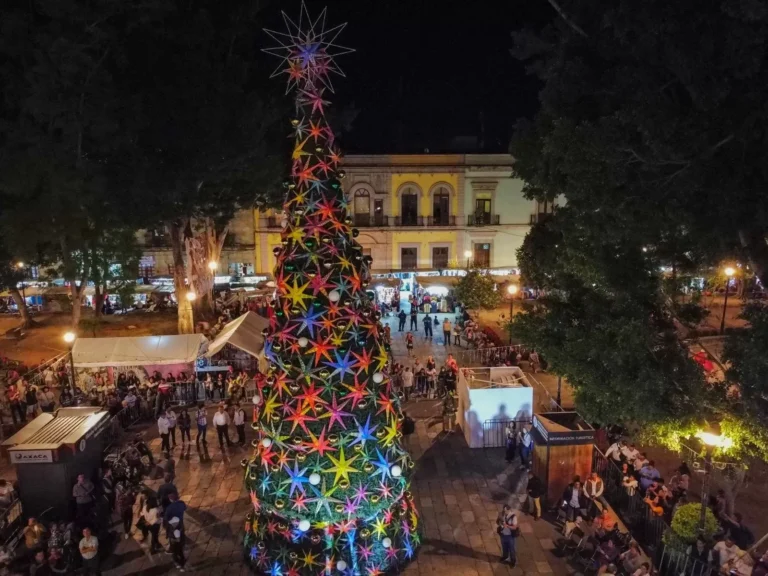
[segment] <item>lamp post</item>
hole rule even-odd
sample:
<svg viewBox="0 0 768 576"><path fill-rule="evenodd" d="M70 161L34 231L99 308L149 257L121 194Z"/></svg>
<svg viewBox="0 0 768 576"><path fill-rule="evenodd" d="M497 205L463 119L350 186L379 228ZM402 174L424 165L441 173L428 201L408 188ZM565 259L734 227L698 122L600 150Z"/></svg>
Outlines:
<svg viewBox="0 0 768 576"><path fill-rule="evenodd" d="M75 370L73 356L73 346L76 339L76 334L72 332L66 332L63 337L64 341L67 343L69 356L71 376L70 382L73 394L74 395L76 391L75 374Z"/></svg>
<svg viewBox="0 0 768 576"><path fill-rule="evenodd" d="M702 430L695 435L705 445L704 466L701 493L701 506L699 526L699 533L704 535L706 523L706 513L709 497L709 486L712 467L712 448L717 447L723 449L729 448L733 443L731 439L720 434L719 426L709 426L706 430Z"/></svg>
<svg viewBox="0 0 768 576"><path fill-rule="evenodd" d="M22 296L24 301L24 305L26 306L25 285L25 280L26 279L22 278ZM23 270L25 266L24 262L18 261L20 262L17 262L16 266L19 270Z"/></svg>
<svg viewBox="0 0 768 576"><path fill-rule="evenodd" d="M733 267L727 267L723 270L726 277L725 290L724 303L722 316L720 330L720 335L724 334L728 296L730 280L734 275L736 271Z"/></svg>
<svg viewBox="0 0 768 576"><path fill-rule="evenodd" d="M191 290L187 292L185 296L186 300L190 302L190 303L195 301L197 297L196 293Z"/></svg>
<svg viewBox="0 0 768 576"><path fill-rule="evenodd" d="M472 251L470 250L465 250L464 255L467 261L466 268L468 273L470 266L470 259L472 255Z"/></svg>
<svg viewBox="0 0 768 576"><path fill-rule="evenodd" d="M208 264L208 268L210 269L212 273L215 273L218 267L218 263L215 261L210 261Z"/></svg>
<svg viewBox="0 0 768 576"><path fill-rule="evenodd" d="M507 289L509 296L510 305L509 312L509 345L512 346L512 322L514 310L514 298L518 291L518 286L515 284L510 284Z"/></svg>

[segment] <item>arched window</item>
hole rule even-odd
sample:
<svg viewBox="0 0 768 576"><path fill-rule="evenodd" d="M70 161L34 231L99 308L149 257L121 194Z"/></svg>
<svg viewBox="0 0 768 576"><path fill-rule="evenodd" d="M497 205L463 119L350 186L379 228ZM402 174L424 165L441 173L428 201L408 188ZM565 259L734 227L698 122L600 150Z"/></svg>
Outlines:
<svg viewBox="0 0 768 576"><path fill-rule="evenodd" d="M401 225L406 226L414 226L418 225L418 191L413 187L410 186L403 190L401 197Z"/></svg>
<svg viewBox="0 0 768 576"><path fill-rule="evenodd" d="M447 187L442 186L434 190L432 202L432 219L433 225L445 226L450 224L450 193Z"/></svg>
<svg viewBox="0 0 768 576"><path fill-rule="evenodd" d="M354 218L356 226L368 226L370 218L370 195L368 190L364 188L360 188L355 192L354 199Z"/></svg>

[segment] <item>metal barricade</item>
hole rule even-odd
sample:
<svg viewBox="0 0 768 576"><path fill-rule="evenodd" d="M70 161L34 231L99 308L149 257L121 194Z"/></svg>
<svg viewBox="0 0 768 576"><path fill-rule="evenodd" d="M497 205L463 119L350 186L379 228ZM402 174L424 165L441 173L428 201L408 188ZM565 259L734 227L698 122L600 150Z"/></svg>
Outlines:
<svg viewBox="0 0 768 576"><path fill-rule="evenodd" d="M491 419L483 422L483 448L492 448L505 447L507 440L507 430L510 425L514 425L516 432L520 430L522 425L531 422L530 419Z"/></svg>
<svg viewBox="0 0 768 576"><path fill-rule="evenodd" d="M690 556L686 550L679 549L670 545L662 544L654 560L654 564L658 572L659 576L718 576L719 572L718 567L705 563Z"/></svg>

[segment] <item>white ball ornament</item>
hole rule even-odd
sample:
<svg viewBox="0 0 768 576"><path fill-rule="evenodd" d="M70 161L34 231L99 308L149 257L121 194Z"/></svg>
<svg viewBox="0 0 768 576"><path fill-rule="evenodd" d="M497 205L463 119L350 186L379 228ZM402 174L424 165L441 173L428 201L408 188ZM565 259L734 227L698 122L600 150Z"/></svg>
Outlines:
<svg viewBox="0 0 768 576"><path fill-rule="evenodd" d="M341 293L337 290L333 290L329 292L328 297L330 301L335 303L339 301L341 297Z"/></svg>
<svg viewBox="0 0 768 576"><path fill-rule="evenodd" d="M304 348L308 346L309 342L308 338L304 337L302 337L298 339L298 343L300 347Z"/></svg>
<svg viewBox="0 0 768 576"><path fill-rule="evenodd" d="M402 474L402 470L401 466L397 465L393 465L391 468L391 473L393 477L400 477Z"/></svg>
<svg viewBox="0 0 768 576"><path fill-rule="evenodd" d="M320 484L321 480L320 474L316 473L312 473L309 477L309 483L314 486Z"/></svg>
<svg viewBox="0 0 768 576"><path fill-rule="evenodd" d="M272 444L272 439L270 438L264 438L261 442L262 446L265 448L269 448Z"/></svg>
<svg viewBox="0 0 768 576"><path fill-rule="evenodd" d="M374 373L372 378L374 383L379 384L383 382L384 378L384 374L380 372L375 372L377 373Z"/></svg>
<svg viewBox="0 0 768 576"><path fill-rule="evenodd" d="M257 406L261 404L262 403L262 399L260 395L256 394L257 395L254 395L252 399L252 403Z"/></svg>
<svg viewBox="0 0 768 576"><path fill-rule="evenodd" d="M300 521L298 525L299 529L303 532L305 532L309 530L311 526L309 520L304 519Z"/></svg>
<svg viewBox="0 0 768 576"><path fill-rule="evenodd" d="M343 560L339 560L336 565L337 569L337 570L342 571L346 570L347 566L347 563Z"/></svg>
<svg viewBox="0 0 768 576"><path fill-rule="evenodd" d="M391 539L387 537L382 540L382 544L384 548L390 548L392 544L392 543Z"/></svg>

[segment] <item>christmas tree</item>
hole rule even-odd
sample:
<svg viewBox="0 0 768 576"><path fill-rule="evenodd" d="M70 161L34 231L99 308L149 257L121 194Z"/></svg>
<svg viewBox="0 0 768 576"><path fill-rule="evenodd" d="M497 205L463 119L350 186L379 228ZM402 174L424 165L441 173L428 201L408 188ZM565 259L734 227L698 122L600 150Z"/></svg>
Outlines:
<svg viewBox="0 0 768 576"><path fill-rule="evenodd" d="M382 339L383 332L378 313L364 291L370 280L370 256L364 256L348 213L348 203L340 182L344 177L332 131L325 118L332 73L341 74L334 57L352 51L334 43L344 25L325 29L325 10L312 21L303 6L298 24L283 14L287 32L267 31L280 45L265 51L283 59L275 75L287 75L289 90L295 90L296 115L292 120L294 144L292 175L286 183L285 218L280 247L276 248L276 295L264 349L271 366L254 399L256 439L254 457L242 463L254 510L246 517L245 558L258 573L287 576L330 574L375 576L397 568L412 558L420 542L419 521L406 478L414 463L401 445L402 411L388 374L389 358Z"/></svg>

